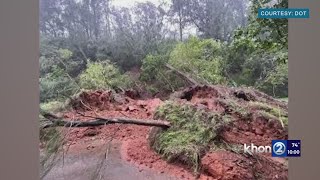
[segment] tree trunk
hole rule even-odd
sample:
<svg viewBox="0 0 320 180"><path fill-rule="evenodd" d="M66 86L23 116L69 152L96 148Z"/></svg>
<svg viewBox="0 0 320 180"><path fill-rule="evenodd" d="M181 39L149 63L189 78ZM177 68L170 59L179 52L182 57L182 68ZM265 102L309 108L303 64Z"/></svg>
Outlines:
<svg viewBox="0 0 320 180"><path fill-rule="evenodd" d="M154 126L159 127L166 128L170 127L170 123L166 121L150 120L133 119L121 118L106 118L102 119L98 118L99 119L95 119L88 121L77 121L59 120L55 120L42 126L42 128L56 127L60 126L65 127L89 127L100 126L108 124L120 123L125 124L132 124L146 126Z"/></svg>
<svg viewBox="0 0 320 180"><path fill-rule="evenodd" d="M88 127L99 126L109 124L119 123L126 124L133 124L145 126L153 126L165 128L169 128L171 124L167 121L153 120L147 120L127 118L118 117L118 118L97 117L93 117L93 119L88 121L73 121L65 120L51 113L48 113L44 111L40 111L40 114L48 120L43 126L42 124L42 128L56 127L60 126L65 127Z"/></svg>
<svg viewBox="0 0 320 180"><path fill-rule="evenodd" d="M183 27L181 17L181 15L178 16L180 16L179 19L179 28L180 40L182 43L183 39Z"/></svg>
<svg viewBox="0 0 320 180"><path fill-rule="evenodd" d="M190 77L186 74L176 69L170 65L168 64L164 65L169 69L173 71L177 74L182 78L186 80L192 85L199 85L199 83Z"/></svg>

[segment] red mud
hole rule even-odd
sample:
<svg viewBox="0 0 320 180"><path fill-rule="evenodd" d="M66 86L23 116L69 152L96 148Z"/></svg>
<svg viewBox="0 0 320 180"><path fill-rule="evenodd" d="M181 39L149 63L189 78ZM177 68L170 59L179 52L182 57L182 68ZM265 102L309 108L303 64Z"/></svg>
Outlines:
<svg viewBox="0 0 320 180"><path fill-rule="evenodd" d="M229 180L236 179L241 179L250 180L254 179L254 172L252 168L253 163L247 159L239 155L230 152L224 151L217 151L213 153L209 153L202 158L202 160L203 170L214 178L217 179Z"/></svg>
<svg viewBox="0 0 320 180"><path fill-rule="evenodd" d="M230 113L226 104L220 103L227 99L232 100L244 106L251 100L262 102L267 102L270 104L275 104L281 107L286 107L285 105L260 92L250 89L235 89L227 88L220 86L195 86L187 89L183 91L179 98L184 99L198 107L202 107L208 110L220 113ZM272 139L287 139L288 135L287 130L283 128L278 120L268 119L259 115L258 113L255 113L255 108L248 109L251 113L250 120L240 117L235 121L227 127L224 130L221 135L225 141L236 144L253 143L256 145L270 145ZM230 115L238 117L238 115L231 113Z"/></svg>
<svg viewBox="0 0 320 180"><path fill-rule="evenodd" d="M252 121L240 120L235 122L223 132L222 131L222 136L226 141L230 143L241 144L248 144L252 143L258 146L263 146L270 145L272 140L277 139L287 139L287 132L285 132L279 123L275 123L274 121L268 121L268 120L261 117L260 117Z"/></svg>
<svg viewBox="0 0 320 180"><path fill-rule="evenodd" d="M77 143L77 140L83 139L89 141L93 138L110 140L111 136L114 139L122 141L121 154L123 159L136 165L142 170L145 168L151 168L156 170L160 173L164 173L181 178L190 179L194 179L193 174L189 172L186 168L181 165L175 164L170 164L161 158L161 156L152 150L149 146L147 139L150 127L147 127L135 125L123 125L109 124L104 127L82 128L71 129L70 135L68 137L69 142L73 144ZM103 96L108 93L97 91L92 95L88 93L80 97L86 97L82 102L88 103L84 105L80 104L74 104L76 110L81 110L81 115L75 111L68 112L64 114L64 117L73 120L78 119L76 120L87 121L93 118L88 117L83 117L83 115L88 116L117 117L127 117L139 119L152 119L156 108L163 102L159 99L139 100L134 100L128 97L125 97L127 103L109 103L111 102L110 98ZM99 109L95 111L88 111L86 106L96 110L98 105ZM101 96L103 97L102 102L94 103L101 100ZM88 150L95 147L86 147ZM90 99L91 96L94 99Z"/></svg>
<svg viewBox="0 0 320 180"><path fill-rule="evenodd" d="M245 157L238 154L233 153L226 151L215 151L217 152L207 153L202 159L203 171L211 176L216 179L223 180L233 180L238 179L248 180L261 179L262 177L265 179L287 179L287 173L289 172L283 170L284 167L281 163L262 156L259 160L251 157Z"/></svg>
<svg viewBox="0 0 320 180"><path fill-rule="evenodd" d="M136 165L141 169L148 168L156 169L159 173L165 173L171 175L173 175L180 178L190 179L194 179L194 176L185 168L178 164L170 164L161 158L161 156L155 152L150 148L148 143L146 139L140 138L123 142L121 153L123 158L130 162L132 162Z"/></svg>
<svg viewBox="0 0 320 180"><path fill-rule="evenodd" d="M162 159L160 155L150 148L147 138L150 128L148 127L133 125L110 124L105 126L90 128L73 128L68 138L70 144L76 144L78 140L91 140L92 138L108 140L111 138L122 141L121 154L123 159L133 163L143 170L145 168L151 168L156 170L160 173L164 173L175 176L182 179L196 179L192 171L185 166L177 162L169 163ZM75 119L85 121L93 118L82 117L83 114L87 116L118 117L123 117L141 119L152 119L156 108L163 102L159 99L136 100L132 98L139 97L131 92L120 96L112 96L111 91L95 91L93 92L87 92L79 95L79 98L72 102L71 105L76 110L64 113L64 117L71 120ZM198 179L241 180L257 179L257 176L262 175L264 179L287 179L287 171L281 163L262 157L258 160L241 155L226 151L217 151L212 153L207 153L201 160L202 171ZM260 117L256 117L251 121L239 119L230 126L228 126L222 134L223 139L228 142L237 144L250 143L257 145L270 145L272 139L286 139L287 133L277 121L269 121ZM208 87L202 88L200 87L184 94L178 101L187 101L197 106L202 106L208 110L223 113L226 109L215 100L234 95L234 90L220 87L212 88ZM268 96L259 94L259 98L250 94L251 99L263 98L269 100ZM241 104L248 100L240 98ZM275 100L271 103L278 103ZM81 115L76 111L81 111Z"/></svg>

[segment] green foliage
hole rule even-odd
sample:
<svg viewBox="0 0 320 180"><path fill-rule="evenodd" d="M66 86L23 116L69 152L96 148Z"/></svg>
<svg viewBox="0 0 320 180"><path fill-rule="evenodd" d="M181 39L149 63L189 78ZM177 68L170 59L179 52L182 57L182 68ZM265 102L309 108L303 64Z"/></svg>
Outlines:
<svg viewBox="0 0 320 180"><path fill-rule="evenodd" d="M157 75L163 71L164 69L165 64L167 63L167 59L162 56L158 55L159 56L151 55L147 55L147 57L143 59L141 68L142 72L140 78L140 79L144 81L149 82L153 81L157 79Z"/></svg>
<svg viewBox="0 0 320 180"><path fill-rule="evenodd" d="M50 154L55 152L60 148L61 142L61 136L59 132L56 128L49 128L47 129L41 129L40 132L40 140L45 146L45 150Z"/></svg>
<svg viewBox="0 0 320 180"><path fill-rule="evenodd" d="M59 64L59 60L63 59L61 58L59 52L59 48L55 45L51 43L52 42L47 39L41 38L40 41L41 44L40 49L40 61L39 59L40 67L40 76L42 76L50 72L51 72L53 66Z"/></svg>
<svg viewBox="0 0 320 180"><path fill-rule="evenodd" d="M40 134L40 142L42 147L44 151L40 151L40 167L42 171L41 172L41 179L55 166L58 159L59 161L59 155L63 147L64 141L65 143L64 138L58 130L57 128L49 128L45 129L40 129L39 136Z"/></svg>
<svg viewBox="0 0 320 180"><path fill-rule="evenodd" d="M232 75L241 73L242 69L242 66L244 63L254 51L258 49L258 44L254 42L252 38L247 38L245 37L240 34L244 31L240 30L239 30L235 32L235 33L233 41L232 41L227 50L226 57L227 62L225 67L228 73Z"/></svg>
<svg viewBox="0 0 320 180"><path fill-rule="evenodd" d="M288 112L284 110L279 107L275 107L261 102L250 102L249 106L254 109L259 110L260 114L265 117L271 119L279 120L283 126L288 126Z"/></svg>
<svg viewBox="0 0 320 180"><path fill-rule="evenodd" d="M165 40L159 43L158 47L157 48L156 55L160 55L168 59L169 59L171 53L174 49L178 43L178 41L169 39Z"/></svg>
<svg viewBox="0 0 320 180"><path fill-rule="evenodd" d="M88 67L80 76L80 86L85 89L105 89L122 88L126 88L130 86L130 78L125 75L121 74L119 70L113 65L108 61L104 61L106 62L98 62L90 63L89 62Z"/></svg>
<svg viewBox="0 0 320 180"><path fill-rule="evenodd" d="M167 91L171 92L176 90L180 87L184 86L184 82L179 78L172 72L165 68L165 64L169 61L168 60L167 56L161 55L148 55L142 62L142 66L141 68L142 72L140 76L140 79L145 82L154 84L153 85L153 91Z"/></svg>
<svg viewBox="0 0 320 180"><path fill-rule="evenodd" d="M40 65L40 77L43 77L48 73L52 72L54 66L57 66L65 70L66 72L67 73L73 77L76 77L81 71L84 66L84 62L81 60L79 61L76 56L77 54L72 48L65 45L63 40L51 38L47 39L42 37L40 43L41 43L40 50L40 57L39 61Z"/></svg>
<svg viewBox="0 0 320 180"><path fill-rule="evenodd" d="M282 116L288 116L288 113L281 109L276 107L274 107L265 103L259 102L250 102L250 106L254 108L268 112L275 116L278 116L280 114Z"/></svg>
<svg viewBox="0 0 320 180"><path fill-rule="evenodd" d="M67 49L59 49L59 51L58 51L60 55L60 56L63 60L67 60L67 59L71 58L73 53L69 50Z"/></svg>
<svg viewBox="0 0 320 180"><path fill-rule="evenodd" d="M117 87L125 88L130 86L129 78L122 74L122 70L128 71L142 67L141 80L148 84L146 88L155 93L160 91L171 92L187 84L183 79L165 67L166 63L186 74L200 83L215 84L224 84L232 82L235 86L240 85L253 86L271 95L280 97L287 96L287 51L288 19L258 19L256 16L258 8L270 6L277 8L287 8L288 0L282 0L277 2L269 0L251 0L251 13L247 22L247 1L231 2L217 1L176 1L169 14L165 12L162 5L158 7L151 3L139 3L133 8L110 8L100 0L92 4L73 1L68 2L52 3L46 2L42 7L41 14L40 81L42 101L49 100L71 94L75 85L71 78L76 79L80 78L81 87L88 89L107 89ZM187 26L196 24L200 37L209 39L200 39L196 37L190 37L187 41L178 43L166 24L166 17L174 23L178 23L182 27L181 32L186 32ZM97 61L101 59L110 59L117 67L102 64ZM57 73L56 67L63 70L62 77L51 78L52 74ZM214 39L232 41L227 45ZM58 14L52 16L43 10L53 11ZM230 33L237 27L242 27L235 31L232 39ZM231 12L221 16L221 12ZM108 17L107 21L100 21L106 17ZM95 63L88 63L88 59ZM115 31L110 31L111 26ZM175 16L165 16L170 14ZM50 27L45 25L49 23Z"/></svg>
<svg viewBox="0 0 320 180"><path fill-rule="evenodd" d="M63 110L66 108L65 103L60 101L51 101L49 102L41 103L40 105L40 109L41 109L48 112L53 112L53 113L62 111Z"/></svg>
<svg viewBox="0 0 320 180"><path fill-rule="evenodd" d="M70 79L70 78L66 72L61 68L57 66L53 66L52 68L52 72L51 72L40 78L40 101L42 102L46 102L52 100L63 100L68 97L72 96L79 88L74 80Z"/></svg>
<svg viewBox="0 0 320 180"><path fill-rule="evenodd" d="M244 119L251 119L249 118L250 116L250 112L247 107L244 106L238 103L236 100L232 99L219 99L218 102L222 105L226 107L229 107L227 108L231 111L234 111L236 115L237 114L239 115Z"/></svg>
<svg viewBox="0 0 320 180"><path fill-rule="evenodd" d="M258 10L260 8L264 8L268 7L273 8L288 8L288 0L280 0L272 5L269 4L274 2L271 0L252 0L251 14L249 18L249 24L246 32L249 37L255 38L262 48L266 50L272 49L276 48L280 50L288 48L288 19L271 19L257 18Z"/></svg>
<svg viewBox="0 0 320 180"><path fill-rule="evenodd" d="M180 160L193 167L196 172L199 167L199 159L201 155L210 144L216 137L220 128L227 123L230 122L230 118L224 118L217 114L207 112L203 110L199 110L191 105L180 105L176 103L168 101L163 105L158 108L155 117L166 120L171 123L171 127L167 130L161 133L156 139L154 144L154 148L168 160Z"/></svg>
<svg viewBox="0 0 320 180"><path fill-rule="evenodd" d="M289 100L288 97L283 97L285 98L281 98L277 99L280 100L280 101L288 103Z"/></svg>
<svg viewBox="0 0 320 180"><path fill-rule="evenodd" d="M268 93L268 94L272 94L274 96L287 97L288 95L288 65L286 64L279 64L272 70L268 73L264 81L257 85L258 88Z"/></svg>
<svg viewBox="0 0 320 180"><path fill-rule="evenodd" d="M214 84L226 83L226 79L223 75L223 66L222 56L223 58L224 45L220 42L209 39L201 40L195 37L190 37L187 42L176 44L172 51L164 51L167 52L160 55L148 55L142 62L142 71L140 79L145 82L154 83L156 88L162 91L174 91L181 87L185 86L186 82L174 72L165 67L166 63L172 66L178 70L188 75L199 82Z"/></svg>
<svg viewBox="0 0 320 180"><path fill-rule="evenodd" d="M249 18L249 23L246 27L239 29L235 32L233 40L230 44L228 49L226 68L227 73L239 84L243 84L249 86L253 86L273 96L284 97L288 95L287 90L288 92L288 69L287 65L288 57L288 23L287 19L260 19L256 17L259 8L267 7L284 8L288 7L288 0L282 0L272 5L270 0L257 1L253 0L251 8L251 14Z"/></svg>
<svg viewBox="0 0 320 180"><path fill-rule="evenodd" d="M223 77L222 66L222 56L223 44L218 41L215 41L211 39L207 39L201 40L195 37L190 37L187 42L178 44L175 48L170 55L169 63L174 67L178 69L191 75L194 79L198 79L199 81L203 81L208 82L212 84L216 84L225 82L225 78Z"/></svg>

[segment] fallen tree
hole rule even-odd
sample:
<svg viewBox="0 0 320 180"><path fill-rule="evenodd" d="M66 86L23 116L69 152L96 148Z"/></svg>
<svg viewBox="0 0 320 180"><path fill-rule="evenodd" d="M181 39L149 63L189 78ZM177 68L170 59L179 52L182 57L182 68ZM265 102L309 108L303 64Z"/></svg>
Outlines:
<svg viewBox="0 0 320 180"><path fill-rule="evenodd" d="M184 79L191 85L200 85L200 83L193 79L188 75L187 74L180 71L168 64L164 64L166 65L164 66L174 72L183 79Z"/></svg>
<svg viewBox="0 0 320 180"><path fill-rule="evenodd" d="M211 176L222 176L226 174L237 175L238 179L254 179L257 174L262 177L278 176L282 179L286 179L287 169L286 162L271 161L263 155L251 156L243 153L242 144L254 143L260 146L269 145L272 139L288 139L288 108L286 103L277 100L272 97L251 88L241 87L234 88L218 85L195 85L179 91L175 92L169 101L158 103L151 100L140 100L132 99L125 94L118 94L123 102L114 99L116 92L102 91L89 91L75 98L76 103L70 103L67 107L72 108L71 112L63 113L61 116L43 111L39 113L45 118L47 123L42 126L46 130L57 130L49 127L67 127L60 130L64 130L69 127L92 127L115 123L134 124L152 127L151 129L138 127L123 126L104 128L74 129L70 128L67 133L72 133L68 141L76 141L80 138L87 136L105 136L122 140L132 139L128 145L128 156L131 160L148 165L150 161L156 162L155 157L149 157L147 164L144 158L148 156L145 152L139 152L149 150L149 147L168 161L182 163L197 175L205 170ZM217 167L233 167L226 173L216 171ZM236 162L247 162L240 164ZM146 147L142 151L141 147ZM68 117L76 117L71 119Z"/></svg>
<svg viewBox="0 0 320 180"><path fill-rule="evenodd" d="M154 126L164 128L169 128L171 124L167 121L153 120L148 120L136 119L119 117L115 118L99 117L89 116L93 118L93 119L86 121L81 121L77 120L75 121L65 120L62 118L54 114L47 112L41 110L40 113L43 117L47 119L45 123L42 126L43 129L51 127L59 127L57 126L66 127L89 127L98 126L117 123L128 124L133 124L145 126Z"/></svg>

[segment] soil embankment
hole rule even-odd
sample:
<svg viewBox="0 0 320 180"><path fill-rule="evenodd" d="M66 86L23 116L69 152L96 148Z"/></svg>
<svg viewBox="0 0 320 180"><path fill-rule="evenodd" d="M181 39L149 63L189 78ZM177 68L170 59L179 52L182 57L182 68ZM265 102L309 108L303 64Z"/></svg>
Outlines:
<svg viewBox="0 0 320 180"><path fill-rule="evenodd" d="M104 126L83 128L72 128L68 137L69 153L77 152L81 149L86 153L80 157L88 158L83 162L92 165L94 161L90 155L102 146L106 146L110 140L117 143L109 155L111 163L123 162L118 165L111 165L106 174L111 175L110 179L150 179L169 179L173 177L179 179L231 179L288 179L286 161L272 158L268 155L249 156L244 154L235 152L229 149L225 150L207 151L202 155L200 164L201 170L199 174L195 175L190 168L178 161L169 163L161 158L160 154L156 153L149 145L148 138L150 127L124 124L109 124ZM287 105L260 92L246 88L229 88L221 86L195 86L175 93L171 96L171 100L183 104L191 104L196 107L208 111L230 116L233 121L220 132L219 138L227 143L237 145L241 144L270 145L272 139L287 139ZM110 91L93 91L81 93L71 104L73 110L62 114L65 119L86 121L93 118L84 116L121 117L140 119L153 119L156 109L165 102L157 98L151 99L138 99L135 93L127 92L123 94L117 94ZM71 171L84 171L79 169L71 156L68 162L63 166ZM142 174L135 176L136 171ZM138 170L133 170L133 164ZM53 173L58 174L59 170Z"/></svg>

